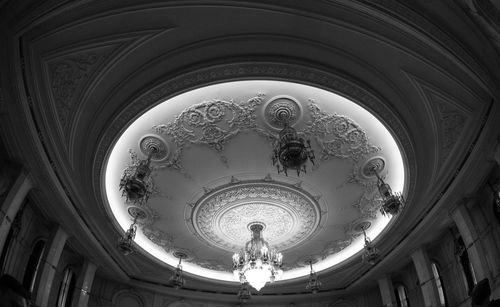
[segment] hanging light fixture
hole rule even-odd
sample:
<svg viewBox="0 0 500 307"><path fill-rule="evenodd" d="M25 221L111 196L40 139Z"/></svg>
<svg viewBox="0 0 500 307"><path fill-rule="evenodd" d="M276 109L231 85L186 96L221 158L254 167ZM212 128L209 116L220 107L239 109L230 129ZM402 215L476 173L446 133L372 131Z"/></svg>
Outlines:
<svg viewBox="0 0 500 307"><path fill-rule="evenodd" d="M137 228L136 224L137 220L137 215L136 215L133 222L130 226L130 227L126 232L118 241L118 248L124 255L128 255L134 252L133 246L133 242L136 235Z"/></svg>
<svg viewBox="0 0 500 307"><path fill-rule="evenodd" d="M243 302L247 302L251 297L251 293L250 288L248 282L247 283L246 281L242 283L240 289L238 293L238 299Z"/></svg>
<svg viewBox="0 0 500 307"><path fill-rule="evenodd" d="M170 278L170 282L176 290L182 287L183 287L185 283L185 279L183 277L183 272L181 263L182 259L186 258L187 256L183 253L177 252L173 255L178 258L179 258L179 262L178 265L175 270L174 275Z"/></svg>
<svg viewBox="0 0 500 307"><path fill-rule="evenodd" d="M404 200L401 194L397 193L393 193L389 184L385 183L375 168L371 171L377 178L377 184L379 192L383 199L383 203L380 209L380 211L384 216L389 214L391 215L395 215L399 213L404 205Z"/></svg>
<svg viewBox="0 0 500 307"><path fill-rule="evenodd" d="M152 155L158 151L154 146L150 151L146 160L139 160L136 154L131 154L132 162L124 171L124 173L119 185L119 188L122 192L122 196L125 196L127 202L131 202L137 205L143 205L146 203L153 192L153 182L151 176L151 169L150 164Z"/></svg>
<svg viewBox="0 0 500 307"><path fill-rule="evenodd" d="M315 294L320 290L322 284L319 280L315 271L313 270L312 265L313 261L309 259L308 263L310 264L310 273L308 282L305 289Z"/></svg>
<svg viewBox="0 0 500 307"><path fill-rule="evenodd" d="M364 224L361 228L363 232L365 245L364 246L364 251L362 257L363 262L371 265L375 265L380 256L380 254L378 250L367 236L365 231L365 227Z"/></svg>
<svg viewBox="0 0 500 307"><path fill-rule="evenodd" d="M242 284L247 282L258 291L268 282L272 283L273 282L281 277L282 271L281 269L283 257L281 253L269 249L268 243L262 237L263 224L257 223L249 225L252 233L251 241L246 242L245 249L233 255L233 271L236 280L239 280Z"/></svg>
<svg viewBox="0 0 500 307"><path fill-rule="evenodd" d="M275 145L272 162L277 167L278 173L283 173L287 176L288 169L296 170L299 177L301 171L306 172L306 163L308 158L314 166L314 162L315 156L310 144L310 140L305 141L304 139L299 137L297 131L286 122L284 122L284 128L280 131L278 140Z"/></svg>

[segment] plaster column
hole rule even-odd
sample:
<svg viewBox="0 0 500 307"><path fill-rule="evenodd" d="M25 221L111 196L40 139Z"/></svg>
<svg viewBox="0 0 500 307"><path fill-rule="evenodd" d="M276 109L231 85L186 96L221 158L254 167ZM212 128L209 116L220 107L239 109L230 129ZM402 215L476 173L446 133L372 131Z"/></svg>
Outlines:
<svg viewBox="0 0 500 307"><path fill-rule="evenodd" d="M4 247L5 241L9 232L12 223L15 217L26 197L26 196L32 187L31 181L29 177L25 172L21 170L15 179L3 202L2 202L0 210L0 251L2 251Z"/></svg>
<svg viewBox="0 0 500 307"><path fill-rule="evenodd" d="M384 307L397 307L397 303L396 298L394 292L394 287L391 279L389 275L387 275L377 280L379 281L378 282L383 304Z"/></svg>
<svg viewBox="0 0 500 307"><path fill-rule="evenodd" d="M439 299L439 296L436 283L435 282L430 262L426 251L422 248L421 248L413 252L411 256L418 276L419 282L422 291L425 307L434 307L441 306Z"/></svg>
<svg viewBox="0 0 500 307"><path fill-rule="evenodd" d="M88 302L96 270L96 265L89 261L85 261L83 265L81 273L79 275L75 285L75 291L72 302L72 307L87 307Z"/></svg>
<svg viewBox="0 0 500 307"><path fill-rule="evenodd" d="M455 208L451 215L458 229L466 247L469 258L474 269L475 276L477 281L481 280L489 275L488 263L481 243L479 239L478 229L476 227L468 209L465 202L456 208ZM475 201L471 199L470 201Z"/></svg>
<svg viewBox="0 0 500 307"><path fill-rule="evenodd" d="M47 307L47 306L52 288L54 278L60 258L68 236L64 230L59 225L53 232L47 244L46 250L43 257L42 262L43 267L39 278L37 282L36 293L36 305L40 307Z"/></svg>

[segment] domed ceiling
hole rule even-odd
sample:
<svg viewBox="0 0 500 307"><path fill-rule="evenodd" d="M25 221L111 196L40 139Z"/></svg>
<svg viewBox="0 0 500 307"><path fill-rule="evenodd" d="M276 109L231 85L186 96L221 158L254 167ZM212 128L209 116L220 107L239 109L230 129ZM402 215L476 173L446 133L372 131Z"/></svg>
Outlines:
<svg viewBox="0 0 500 307"><path fill-rule="evenodd" d="M202 87L177 95L145 111L126 127L111 149L106 165L105 184L109 216L125 232L137 215L138 232L135 239L137 251L171 266L178 265L177 253L188 255L183 262L184 272L221 281L233 281L231 255L245 246L251 235L249 225L258 223L264 226L263 235L270 245L284 254L283 281L309 275L308 261L312 259L316 271L328 269L360 256L363 245L362 227L368 228L367 235L373 240L382 235L395 219L380 213L381 200L372 169L376 169L395 192L405 192L405 166L397 142L376 115L338 94L314 87L290 82L266 80L248 80L221 83ZM310 141L315 154L314 165L309 160L306 165L307 172L298 174L292 170L279 173L272 162L272 153L284 120L296 129L301 137ZM152 195L144 205L128 202L119 187L123 172L134 162L145 160L152 149Z"/></svg>

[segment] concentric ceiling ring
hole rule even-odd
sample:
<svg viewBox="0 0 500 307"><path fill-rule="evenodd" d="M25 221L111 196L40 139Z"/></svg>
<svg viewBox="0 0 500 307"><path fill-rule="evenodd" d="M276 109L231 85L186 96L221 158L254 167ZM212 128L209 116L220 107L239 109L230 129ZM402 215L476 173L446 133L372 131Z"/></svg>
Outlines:
<svg viewBox="0 0 500 307"><path fill-rule="evenodd" d="M197 202L195 206L186 213L192 216L189 220L194 231L209 245L233 252L242 248L250 238L250 232L247 226L254 223L260 223L265 225L263 236L272 246L282 251L298 245L308 239L315 233L322 218L320 205L314 197L302 189L292 185L276 181L253 180L223 185L202 196Z"/></svg>

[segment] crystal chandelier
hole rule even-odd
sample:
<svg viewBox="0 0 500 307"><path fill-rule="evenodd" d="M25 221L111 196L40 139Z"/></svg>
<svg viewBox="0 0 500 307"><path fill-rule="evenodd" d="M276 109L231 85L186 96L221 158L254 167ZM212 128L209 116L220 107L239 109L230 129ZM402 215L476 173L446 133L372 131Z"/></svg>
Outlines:
<svg viewBox="0 0 500 307"><path fill-rule="evenodd" d="M137 228L136 224L137 218L135 215L133 223L130 226L130 227L126 232L118 241L118 248L124 255L128 255L134 252L132 245L136 234Z"/></svg>
<svg viewBox="0 0 500 307"><path fill-rule="evenodd" d="M281 253L269 249L268 243L264 240L261 234L264 225L256 223L249 226L252 233L252 239L245 244L245 249L233 255L233 271L236 279L243 283L247 282L258 291L268 282L272 283L273 282L281 277L282 271L281 269L283 257Z"/></svg>
<svg viewBox="0 0 500 307"><path fill-rule="evenodd" d="M317 293L320 289L322 284L319 280L316 273L313 269L312 266L312 260L309 260L310 268L310 273L308 282L306 286L306 290L307 290L313 293L313 294Z"/></svg>
<svg viewBox="0 0 500 307"><path fill-rule="evenodd" d="M379 192L383 199L383 203L380 209L380 211L384 216L389 214L394 215L398 214L404 205L404 200L401 194L397 193L393 193L389 185L383 181L376 169L373 169L372 172L374 173L378 180L377 184Z"/></svg>
<svg viewBox="0 0 500 307"><path fill-rule="evenodd" d="M179 261L178 265L175 270L174 275L170 278L170 282L176 290L182 287L183 287L185 283L185 279L183 277L183 272L181 262L182 259L186 258L186 255L182 253L175 253L174 256L178 257Z"/></svg>
<svg viewBox="0 0 500 307"><path fill-rule="evenodd" d="M247 302L251 297L251 293L248 282L243 282L238 293L238 299L243 302Z"/></svg>
<svg viewBox="0 0 500 307"><path fill-rule="evenodd" d="M147 160L139 160L136 154L131 154L132 162L124 171L124 173L119 185L119 188L122 192L122 196L126 197L127 202L131 202L138 205L143 205L146 203L153 192L154 187L152 179L150 175L151 173L151 169L150 164L152 155L158 150L154 148L150 150Z"/></svg>
<svg viewBox="0 0 500 307"><path fill-rule="evenodd" d="M361 225L361 228L363 232L365 245L364 246L364 251L362 257L363 262L371 265L375 265L380 256L380 254L378 250L373 244L370 239L366 236L365 227Z"/></svg>
<svg viewBox="0 0 500 307"><path fill-rule="evenodd" d="M306 172L306 163L308 158L314 166L315 157L309 141L310 140L304 141L304 139L299 137L297 131L286 122L284 124L284 128L280 131L278 140L275 145L273 156L273 165L276 165L279 174L283 172L287 176L288 169L292 169L297 171L297 175L299 176L301 171Z"/></svg>

